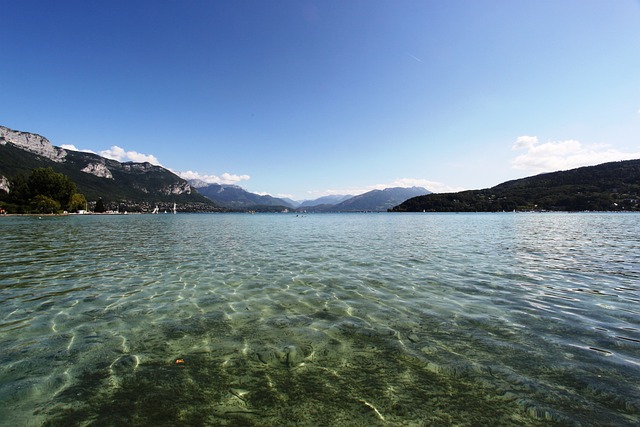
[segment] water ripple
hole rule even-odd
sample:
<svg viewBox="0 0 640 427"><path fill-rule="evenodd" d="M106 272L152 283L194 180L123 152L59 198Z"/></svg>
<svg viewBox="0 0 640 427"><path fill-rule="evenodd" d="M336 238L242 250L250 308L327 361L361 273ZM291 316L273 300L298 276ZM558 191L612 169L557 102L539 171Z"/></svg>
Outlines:
<svg viewBox="0 0 640 427"><path fill-rule="evenodd" d="M11 424L78 425L99 419L111 425L138 424L353 425L481 424L504 425L636 425L640 419L639 364L640 227L637 215L584 214L478 215L343 215L145 215L50 218L0 218L0 285L0 402L0 418Z"/></svg>

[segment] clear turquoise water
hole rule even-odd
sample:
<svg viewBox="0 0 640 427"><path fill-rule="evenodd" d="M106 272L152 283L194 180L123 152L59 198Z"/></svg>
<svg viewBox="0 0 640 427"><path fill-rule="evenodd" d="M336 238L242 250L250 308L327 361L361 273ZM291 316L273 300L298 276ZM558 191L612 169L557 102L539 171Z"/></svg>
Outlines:
<svg viewBox="0 0 640 427"><path fill-rule="evenodd" d="M325 214L298 216L294 214L179 215L151 215L0 218L0 425L254 425L258 426L331 425L640 425L640 214Z"/></svg>

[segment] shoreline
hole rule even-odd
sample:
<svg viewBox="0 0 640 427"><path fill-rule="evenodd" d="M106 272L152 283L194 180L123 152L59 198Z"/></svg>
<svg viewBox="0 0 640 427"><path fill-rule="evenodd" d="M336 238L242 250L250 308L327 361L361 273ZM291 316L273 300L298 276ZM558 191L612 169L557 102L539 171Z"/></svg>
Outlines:
<svg viewBox="0 0 640 427"><path fill-rule="evenodd" d="M443 214L555 214L553 213L568 214L640 214L640 211L519 211L499 212L483 211L473 212L463 211L441 212L415 212L411 211L401 212L381 212L307 212L303 215L343 214L365 214L378 213L401 214L436 214L434 215ZM110 212L98 213L92 212L88 213L83 213L36 214L30 213L26 214L6 213L0 214L0 218L5 217L56 217L79 216L116 216L139 215L164 215L171 214L168 212L161 214L155 214L151 212ZM182 214L204 214L208 213L217 214L233 214L252 213L275 214L283 214L280 212L245 212L241 211L221 212L199 212L178 212ZM300 213L290 212L292 214L300 215Z"/></svg>

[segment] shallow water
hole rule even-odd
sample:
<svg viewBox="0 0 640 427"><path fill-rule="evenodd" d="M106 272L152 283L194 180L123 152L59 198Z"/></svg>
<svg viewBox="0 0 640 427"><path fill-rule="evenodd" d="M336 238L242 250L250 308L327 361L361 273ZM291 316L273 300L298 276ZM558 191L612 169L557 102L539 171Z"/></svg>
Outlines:
<svg viewBox="0 0 640 427"><path fill-rule="evenodd" d="M505 214L238 214L18 217L0 218L0 425L254 425L258 426L331 425L639 425L640 416L640 215L634 214Z"/></svg>

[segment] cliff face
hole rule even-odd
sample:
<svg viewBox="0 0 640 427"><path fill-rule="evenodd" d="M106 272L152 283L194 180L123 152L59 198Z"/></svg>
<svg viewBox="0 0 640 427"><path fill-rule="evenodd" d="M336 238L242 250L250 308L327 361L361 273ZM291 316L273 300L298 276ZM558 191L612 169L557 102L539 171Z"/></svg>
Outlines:
<svg viewBox="0 0 640 427"><path fill-rule="evenodd" d="M10 191L10 183L8 179L6 177L2 176L0 178L0 190L1 190L7 193Z"/></svg>
<svg viewBox="0 0 640 427"><path fill-rule="evenodd" d="M59 147L54 147L48 139L36 134L12 130L3 126L0 126L0 144L10 143L24 150L28 151L56 162L63 162L67 154L66 150Z"/></svg>
<svg viewBox="0 0 640 427"><path fill-rule="evenodd" d="M80 171L91 174L102 178L113 179L113 176L111 172L104 163L90 163Z"/></svg>

